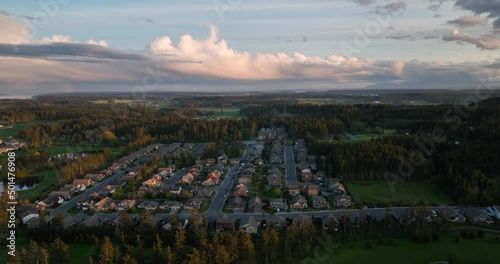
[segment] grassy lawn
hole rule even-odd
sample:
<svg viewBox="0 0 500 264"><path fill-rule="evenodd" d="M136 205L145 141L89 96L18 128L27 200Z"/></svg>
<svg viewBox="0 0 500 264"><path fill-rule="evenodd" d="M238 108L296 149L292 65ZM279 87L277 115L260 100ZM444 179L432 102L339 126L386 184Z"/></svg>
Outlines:
<svg viewBox="0 0 500 264"><path fill-rule="evenodd" d="M22 123L16 124L11 128L0 128L0 138L5 138L10 137L17 138L18 134L21 129L27 128L33 125L40 124L47 124L52 123L55 121L41 120L35 120L37 121L33 121Z"/></svg>
<svg viewBox="0 0 500 264"><path fill-rule="evenodd" d="M350 183L346 184L347 188L351 191L353 197L356 202L378 202L376 201L386 202L397 201L410 203L420 201L425 202L442 204L452 202L431 180L426 180L424 181L418 181L396 182L394 186L394 192L392 192L388 182L384 181L372 182L364 182Z"/></svg>
<svg viewBox="0 0 500 264"><path fill-rule="evenodd" d="M27 199L31 201L38 199L43 198L51 191L58 186L59 181L58 180L58 173L56 169L47 169L31 173L34 175L42 175L43 177L42 181L33 188L28 190L20 191L18 193L18 197L20 201Z"/></svg>
<svg viewBox="0 0 500 264"><path fill-rule="evenodd" d="M70 244L68 245L69 249L70 258L70 263L75 264L85 264L89 263L89 259L90 257L96 249L97 248L93 245L89 244Z"/></svg>
<svg viewBox="0 0 500 264"><path fill-rule="evenodd" d="M458 244L453 237L443 237L438 241L427 244L413 243L405 239L392 239L394 245L388 245L386 240L384 245L380 245L375 241L370 241L372 248L366 250L365 245L366 241L355 242L345 245L341 245L340 249L328 252L321 247L317 255L322 258L316 261L313 257L295 261L296 264L303 263L334 263L338 264L371 263L398 264L402 263L411 264L425 264L437 261L447 261L448 254L453 253L457 257L458 263L465 264L482 263L480 264L497 263L500 256L500 244L490 240L461 240ZM326 254L327 258L323 259Z"/></svg>

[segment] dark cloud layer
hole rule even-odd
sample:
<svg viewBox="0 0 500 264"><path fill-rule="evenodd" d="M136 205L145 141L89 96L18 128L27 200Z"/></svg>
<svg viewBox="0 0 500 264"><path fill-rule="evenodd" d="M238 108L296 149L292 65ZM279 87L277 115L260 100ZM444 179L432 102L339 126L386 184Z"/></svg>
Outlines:
<svg viewBox="0 0 500 264"><path fill-rule="evenodd" d="M466 10L469 10L478 15L483 14L487 14L488 17L494 20L493 24L495 28L500 28L500 0L457 0L455 5Z"/></svg>
<svg viewBox="0 0 500 264"><path fill-rule="evenodd" d="M76 43L54 43L50 44L23 44L19 45L7 44L0 44L0 56L29 57L44 57L61 56L82 57L106 59L135 60L140 60L144 59L144 56L137 54L127 53L97 45L93 45Z"/></svg>

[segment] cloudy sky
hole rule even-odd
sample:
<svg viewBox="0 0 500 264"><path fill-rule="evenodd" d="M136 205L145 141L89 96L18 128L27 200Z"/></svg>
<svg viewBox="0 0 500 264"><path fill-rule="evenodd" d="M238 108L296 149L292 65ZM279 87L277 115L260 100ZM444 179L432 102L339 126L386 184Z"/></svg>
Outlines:
<svg viewBox="0 0 500 264"><path fill-rule="evenodd" d="M500 88L500 0L268 0L191 0L149 1L115 0L105 1L47 0L37 1L19 0L0 3L0 94L29 95L57 92L105 91L128 91L134 93L146 93L150 91L244 91L248 90L394 88L476 88L479 84Z"/></svg>

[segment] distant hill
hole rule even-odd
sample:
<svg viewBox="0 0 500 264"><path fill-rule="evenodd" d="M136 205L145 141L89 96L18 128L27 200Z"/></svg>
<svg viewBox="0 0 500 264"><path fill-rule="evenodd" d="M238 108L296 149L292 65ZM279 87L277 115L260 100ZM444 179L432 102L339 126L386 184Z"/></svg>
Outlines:
<svg viewBox="0 0 500 264"><path fill-rule="evenodd" d="M500 105L500 97L492 97L494 98L489 98L484 100L480 102L480 105Z"/></svg>

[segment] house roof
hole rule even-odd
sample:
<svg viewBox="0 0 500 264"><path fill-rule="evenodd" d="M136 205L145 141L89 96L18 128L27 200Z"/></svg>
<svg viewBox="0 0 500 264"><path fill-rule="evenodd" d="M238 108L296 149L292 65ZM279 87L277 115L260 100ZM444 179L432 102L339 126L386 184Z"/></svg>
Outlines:
<svg viewBox="0 0 500 264"><path fill-rule="evenodd" d="M95 214L85 219L83 223L88 227L91 227L99 225L101 221L100 217L97 215Z"/></svg>
<svg viewBox="0 0 500 264"><path fill-rule="evenodd" d="M308 190L318 190L319 189L318 185L308 185Z"/></svg>
<svg viewBox="0 0 500 264"><path fill-rule="evenodd" d="M307 202L306 198L301 195L298 195L296 196L292 199L293 204L294 203L296 203L300 201L301 200L305 201Z"/></svg>
<svg viewBox="0 0 500 264"><path fill-rule="evenodd" d="M21 218L27 217L26 216L34 214L38 216L39 216L39 213L36 211L26 211L22 213L19 215Z"/></svg>
<svg viewBox="0 0 500 264"><path fill-rule="evenodd" d="M258 227L259 223L258 222L253 216L249 216L246 222L242 223L244 225L242 225L243 227L247 225L251 226Z"/></svg>
<svg viewBox="0 0 500 264"><path fill-rule="evenodd" d="M107 197L105 197L95 204L95 207L107 207L111 205L115 201L111 198Z"/></svg>
<svg viewBox="0 0 500 264"><path fill-rule="evenodd" d="M254 197L250 199L249 198L249 203L252 203L263 204L262 199L256 196L257 197Z"/></svg>

